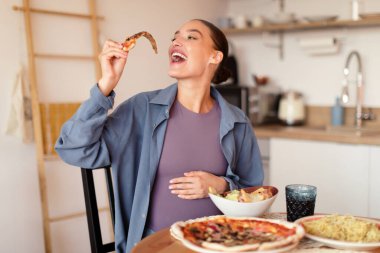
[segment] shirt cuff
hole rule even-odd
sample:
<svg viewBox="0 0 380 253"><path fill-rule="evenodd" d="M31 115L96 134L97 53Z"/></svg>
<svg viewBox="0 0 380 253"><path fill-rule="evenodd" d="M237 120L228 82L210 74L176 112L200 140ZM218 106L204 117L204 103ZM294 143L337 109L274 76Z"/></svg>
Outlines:
<svg viewBox="0 0 380 253"><path fill-rule="evenodd" d="M229 185L229 191L231 191L239 188L237 186L233 181L233 180L227 177L223 176L222 177L225 181L226 179L226 181Z"/></svg>
<svg viewBox="0 0 380 253"><path fill-rule="evenodd" d="M100 90L98 86L98 84L96 84L91 90L90 92L91 96L100 106L106 110L108 110L112 108L114 104L114 99L116 95L117 94L113 91L108 95L110 96L104 96L104 95Z"/></svg>

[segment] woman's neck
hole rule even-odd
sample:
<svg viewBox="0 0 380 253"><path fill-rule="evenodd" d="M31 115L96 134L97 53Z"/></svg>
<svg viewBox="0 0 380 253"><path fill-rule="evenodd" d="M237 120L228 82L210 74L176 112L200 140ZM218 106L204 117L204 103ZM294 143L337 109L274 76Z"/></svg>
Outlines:
<svg viewBox="0 0 380 253"><path fill-rule="evenodd" d="M192 111L196 113L205 113L209 112L212 108L214 104L214 100L211 96L210 91L210 82L203 82L199 80L198 81L190 80L178 80L178 88L177 99L183 106Z"/></svg>

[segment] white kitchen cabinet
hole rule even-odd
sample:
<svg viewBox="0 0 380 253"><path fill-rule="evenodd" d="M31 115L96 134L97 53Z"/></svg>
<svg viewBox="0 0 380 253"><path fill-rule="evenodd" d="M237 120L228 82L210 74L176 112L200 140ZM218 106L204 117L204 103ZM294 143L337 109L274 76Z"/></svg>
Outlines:
<svg viewBox="0 0 380 253"><path fill-rule="evenodd" d="M334 213L358 215L365 216L369 216L369 178L370 146L354 145L325 142L296 140L272 138L270 144L270 176L269 180L270 184L279 188L279 194L270 211L286 211L285 196L285 186L289 184L309 184L317 186L317 199L315 212L322 213ZM377 149L372 152L377 152L377 157L373 159L373 163L380 164L380 149ZM378 203L370 207L373 212L377 212L380 206ZM380 171L373 168L370 173L377 173L377 179ZM372 197L379 196L379 189L377 185L377 191Z"/></svg>
<svg viewBox="0 0 380 253"><path fill-rule="evenodd" d="M378 147L374 146L370 148L370 157L369 178L369 216L371 217L380 218L380 147Z"/></svg>
<svg viewBox="0 0 380 253"><path fill-rule="evenodd" d="M270 167L270 139L266 138L259 138L257 139L260 150L263 168L264 174L264 178L263 185L269 185L270 170L269 165Z"/></svg>

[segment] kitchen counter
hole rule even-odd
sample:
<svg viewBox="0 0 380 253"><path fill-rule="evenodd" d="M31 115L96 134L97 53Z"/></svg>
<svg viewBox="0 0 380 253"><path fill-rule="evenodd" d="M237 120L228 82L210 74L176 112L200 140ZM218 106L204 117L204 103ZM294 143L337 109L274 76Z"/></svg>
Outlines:
<svg viewBox="0 0 380 253"><path fill-rule="evenodd" d="M257 138L282 138L304 140L308 140L330 142L345 143L352 144L375 145L380 146L380 133L367 134L362 136L357 136L354 132L344 131L334 131L330 130L326 127L312 126L295 126L293 127L277 125L265 125L261 126L253 126Z"/></svg>

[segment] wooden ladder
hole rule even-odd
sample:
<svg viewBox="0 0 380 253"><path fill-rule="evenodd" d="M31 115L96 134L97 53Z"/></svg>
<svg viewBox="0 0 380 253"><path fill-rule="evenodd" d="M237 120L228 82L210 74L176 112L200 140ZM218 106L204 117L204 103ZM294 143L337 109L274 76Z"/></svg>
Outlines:
<svg viewBox="0 0 380 253"><path fill-rule="evenodd" d="M52 222L74 218L80 216L85 216L85 212L71 214L59 217L50 217L49 214L47 192L46 171L45 162L55 156L54 147L54 143L58 136L61 125L74 113L79 106L79 103L62 104L41 104L39 101L37 76L36 67L36 58L71 60L89 60L94 61L95 72L97 81L101 76L101 69L97 57L100 52L98 41L98 26L97 21L104 18L96 15L96 7L95 0L88 0L90 14L82 14L41 9L30 7L30 0L23 0L23 6L13 6L14 10L23 12L24 16L28 59L28 68L32 107L34 131L34 135L36 147L37 164L42 212L45 252L51 253L52 251L50 224ZM93 55L89 56L85 55L45 54L35 52L33 41L33 34L31 14L34 13L44 15L52 15L70 18L88 19L91 23L92 37ZM109 210L109 207L99 208L100 211Z"/></svg>

